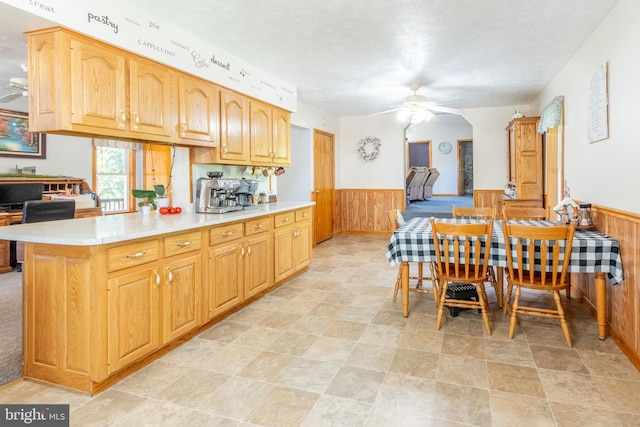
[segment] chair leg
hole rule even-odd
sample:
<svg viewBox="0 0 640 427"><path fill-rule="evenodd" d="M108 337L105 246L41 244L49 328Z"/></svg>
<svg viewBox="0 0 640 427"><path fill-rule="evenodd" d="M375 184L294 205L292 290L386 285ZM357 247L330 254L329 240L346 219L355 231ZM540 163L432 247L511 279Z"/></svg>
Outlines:
<svg viewBox="0 0 640 427"><path fill-rule="evenodd" d="M560 295L559 291L554 291L553 293L561 325L567 345L572 348L572 342L569 331L568 326L565 315L564 309L562 304Z"/></svg>
<svg viewBox="0 0 640 427"><path fill-rule="evenodd" d="M416 289L420 289L422 288L423 270L423 264L424 263L420 262L418 264L418 271L417 278Z"/></svg>
<svg viewBox="0 0 640 427"><path fill-rule="evenodd" d="M394 289L393 295L393 299L394 303L396 301L398 292L400 288L401 282L401 271L399 267L398 271L397 278Z"/></svg>
<svg viewBox="0 0 640 427"><path fill-rule="evenodd" d="M511 308L511 312L509 332L509 339L513 338L516 324L517 322L517 313L521 289L520 287L516 287L516 291L512 307ZM509 294L511 294L512 286L511 284L509 287Z"/></svg>
<svg viewBox="0 0 640 427"><path fill-rule="evenodd" d="M509 307L513 286L511 283L508 283L507 286L507 294L505 298L503 311L505 315L509 312Z"/></svg>
<svg viewBox="0 0 640 427"><path fill-rule="evenodd" d="M436 324L436 329L438 330L440 329L444 312L444 307L446 295L446 290L447 292L448 284L446 280L442 285L442 287L439 291L440 293L440 297L437 304L438 310Z"/></svg>
<svg viewBox="0 0 640 427"><path fill-rule="evenodd" d="M485 291L485 287L483 283L479 283L476 287L477 292L482 311L482 315L485 327L488 335L492 335L488 314L489 309L488 305L487 296Z"/></svg>

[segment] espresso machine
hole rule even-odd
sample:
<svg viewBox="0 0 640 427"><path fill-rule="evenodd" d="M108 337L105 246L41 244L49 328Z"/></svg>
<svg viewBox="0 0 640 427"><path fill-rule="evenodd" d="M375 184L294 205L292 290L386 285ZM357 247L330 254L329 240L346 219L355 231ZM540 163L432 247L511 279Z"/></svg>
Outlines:
<svg viewBox="0 0 640 427"><path fill-rule="evenodd" d="M196 191L196 212L203 213L223 213L242 210L243 206L238 203L236 191L240 185L240 179L222 179L222 172L208 172L208 178L199 178Z"/></svg>
<svg viewBox="0 0 640 427"><path fill-rule="evenodd" d="M235 191L237 203L243 207L243 209L248 209L257 208L257 200L255 200L255 195L260 181L243 178L240 181L240 185Z"/></svg>

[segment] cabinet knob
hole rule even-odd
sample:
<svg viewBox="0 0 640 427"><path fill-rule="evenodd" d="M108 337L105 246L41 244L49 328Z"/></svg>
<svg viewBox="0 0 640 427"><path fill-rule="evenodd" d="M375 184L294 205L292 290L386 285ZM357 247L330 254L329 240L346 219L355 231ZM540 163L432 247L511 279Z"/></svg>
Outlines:
<svg viewBox="0 0 640 427"><path fill-rule="evenodd" d="M192 241L184 241L186 242L177 243L176 246L181 247L186 247L192 244Z"/></svg>
<svg viewBox="0 0 640 427"><path fill-rule="evenodd" d="M251 246L247 245L247 255L251 255Z"/></svg>
<svg viewBox="0 0 640 427"><path fill-rule="evenodd" d="M134 123L133 128L137 130L140 123L140 119L138 113L134 112L133 114L134 118Z"/></svg>
<svg viewBox="0 0 640 427"><path fill-rule="evenodd" d="M154 269L153 272L155 276L156 287L160 285L161 281L160 275L159 275L158 271Z"/></svg>
<svg viewBox="0 0 640 427"><path fill-rule="evenodd" d="M123 110L121 113L121 119L119 125L120 128L125 128L127 119L127 116L125 112Z"/></svg>
<svg viewBox="0 0 640 427"><path fill-rule="evenodd" d="M170 285L173 279L172 271L171 271L169 267L166 267L166 269L168 273L168 281L167 285Z"/></svg>
<svg viewBox="0 0 640 427"><path fill-rule="evenodd" d="M221 236L224 237L228 237L232 235L233 235L233 231L229 231L221 233Z"/></svg>
<svg viewBox="0 0 640 427"><path fill-rule="evenodd" d="M254 228L255 229L257 230L263 228L264 224L258 224L260 225L255 225Z"/></svg>
<svg viewBox="0 0 640 427"><path fill-rule="evenodd" d="M180 124L181 136L184 137L186 136L186 123L183 122Z"/></svg>

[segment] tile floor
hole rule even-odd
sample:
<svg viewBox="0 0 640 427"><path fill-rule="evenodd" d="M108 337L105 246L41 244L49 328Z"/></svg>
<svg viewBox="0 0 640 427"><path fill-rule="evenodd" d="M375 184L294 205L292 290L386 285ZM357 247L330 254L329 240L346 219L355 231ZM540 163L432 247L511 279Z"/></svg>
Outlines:
<svg viewBox="0 0 640 427"><path fill-rule="evenodd" d="M394 303L390 297L398 268L387 265L385 254L388 237L340 235L314 249L310 270L93 398L26 380L0 391L0 403L70 403L72 426L348 426L636 426L640 425L640 374L610 339L598 341L595 321L575 299L566 303L575 348L567 348L557 321L535 318L523 318L513 339L507 339L508 319L498 311L493 290L488 290L492 311L493 336L485 335L478 311L466 311L454 318L447 313L441 330L436 330L433 296L411 293L411 315L403 319L400 300Z"/></svg>

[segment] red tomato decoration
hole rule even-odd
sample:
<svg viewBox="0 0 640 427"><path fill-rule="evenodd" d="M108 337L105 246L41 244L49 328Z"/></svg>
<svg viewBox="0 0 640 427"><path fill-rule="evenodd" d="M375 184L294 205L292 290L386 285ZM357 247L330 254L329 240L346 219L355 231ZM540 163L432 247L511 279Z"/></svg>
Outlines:
<svg viewBox="0 0 640 427"><path fill-rule="evenodd" d="M167 207L161 207L159 210L160 214L168 214L169 212L169 208Z"/></svg>
<svg viewBox="0 0 640 427"><path fill-rule="evenodd" d="M176 213L176 209L172 207L168 208L168 213L170 214L174 214Z"/></svg>
<svg viewBox="0 0 640 427"><path fill-rule="evenodd" d="M182 208L180 207L175 207L176 213L179 214L182 212Z"/></svg>

